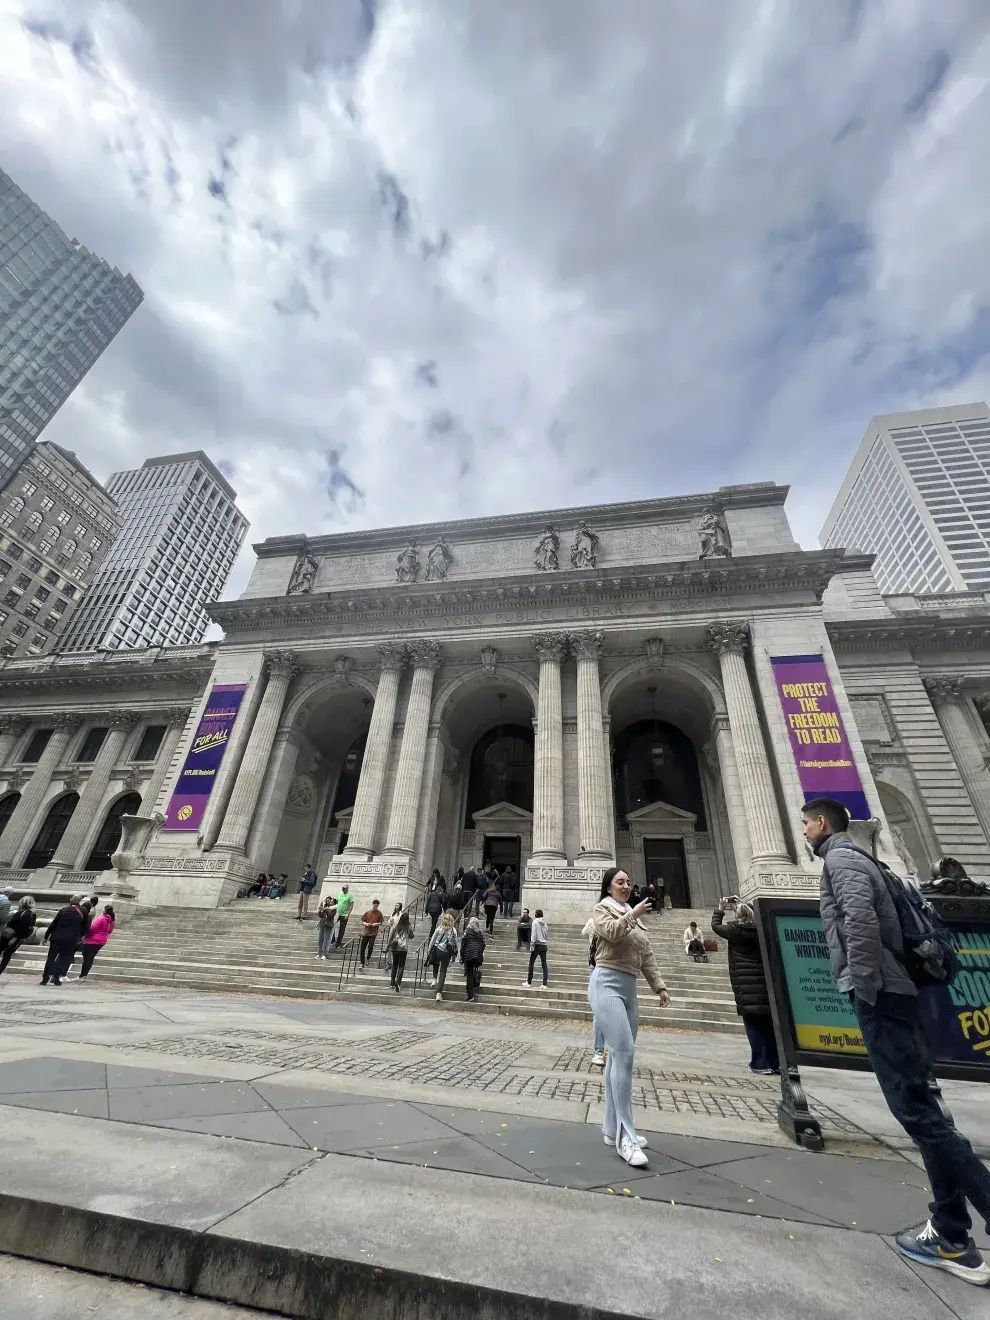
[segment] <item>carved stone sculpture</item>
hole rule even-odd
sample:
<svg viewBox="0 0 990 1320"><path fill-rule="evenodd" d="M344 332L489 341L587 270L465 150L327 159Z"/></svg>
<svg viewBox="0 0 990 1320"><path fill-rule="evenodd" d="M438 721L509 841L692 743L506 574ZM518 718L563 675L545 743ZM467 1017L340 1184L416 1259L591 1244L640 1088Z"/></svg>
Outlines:
<svg viewBox="0 0 990 1320"><path fill-rule="evenodd" d="M442 534L430 550L428 555L426 581L446 581L454 557Z"/></svg>
<svg viewBox="0 0 990 1320"><path fill-rule="evenodd" d="M597 549L600 539L588 528L586 523L582 522L577 530L570 557L572 566L577 569L587 569L596 567Z"/></svg>
<svg viewBox="0 0 990 1320"><path fill-rule="evenodd" d="M659 670L662 666L664 654L664 644L661 637L647 639L644 643L644 650L646 654L648 667L652 670Z"/></svg>
<svg viewBox="0 0 990 1320"><path fill-rule="evenodd" d="M482 649L480 654L482 669L485 677L493 679L497 677L499 654L497 648L488 646Z"/></svg>
<svg viewBox="0 0 990 1320"><path fill-rule="evenodd" d="M704 512L699 523L699 534L701 542L701 552L698 559L725 557L732 557L732 548L731 537L722 511L713 505Z"/></svg>
<svg viewBox="0 0 990 1320"><path fill-rule="evenodd" d="M418 579L420 568L420 562L416 542L410 542L400 553L397 557L397 579L399 583L415 583Z"/></svg>
<svg viewBox="0 0 990 1320"><path fill-rule="evenodd" d="M149 816L123 814L120 819L121 837L117 851L110 857L117 876L113 891L115 910L118 904L136 903L138 895L130 879L130 873L139 866L153 837L165 822L166 818L160 813L156 812Z"/></svg>
<svg viewBox="0 0 990 1320"><path fill-rule="evenodd" d="M743 653L748 645L749 635L747 624L732 622L718 622L709 625L707 629L707 639L709 647L718 655L731 652Z"/></svg>
<svg viewBox="0 0 990 1320"><path fill-rule="evenodd" d="M443 653L440 644L434 640L416 640L409 644L409 653L411 661L415 668L424 668L435 669L443 662Z"/></svg>
<svg viewBox="0 0 990 1320"><path fill-rule="evenodd" d="M564 633L545 632L533 636L532 644L541 661L546 660L551 660L559 664L566 653L568 646L568 636Z"/></svg>
<svg viewBox="0 0 990 1320"><path fill-rule="evenodd" d="M537 569L541 571L555 571L559 569L559 536L552 524L548 524L536 546L535 555L535 564Z"/></svg>
<svg viewBox="0 0 990 1320"><path fill-rule="evenodd" d="M287 594L307 594L312 592L318 569L318 564L315 558L308 552L304 552L297 560L289 585Z"/></svg>
<svg viewBox="0 0 990 1320"><path fill-rule="evenodd" d="M333 660L334 681L336 686L352 686L352 681L350 677L350 672L353 666L353 661L351 657L347 656L338 656Z"/></svg>
<svg viewBox="0 0 990 1320"><path fill-rule="evenodd" d="M962 693L962 685L960 677L948 676L930 676L923 679L924 686L934 704L944 703L960 699Z"/></svg>
<svg viewBox="0 0 990 1320"><path fill-rule="evenodd" d="M604 632L592 630L572 634L570 639L571 647L577 659L599 659L604 651Z"/></svg>

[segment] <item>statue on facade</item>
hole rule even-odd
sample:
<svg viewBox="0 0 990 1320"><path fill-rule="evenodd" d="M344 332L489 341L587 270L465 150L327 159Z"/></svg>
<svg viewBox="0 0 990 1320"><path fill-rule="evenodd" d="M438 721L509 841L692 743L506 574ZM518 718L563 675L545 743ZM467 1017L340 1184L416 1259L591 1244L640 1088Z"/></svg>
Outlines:
<svg viewBox="0 0 990 1320"><path fill-rule="evenodd" d="M348 656L338 656L333 660L334 682L336 686L352 686L352 681L350 677L350 673L353 666L353 659Z"/></svg>
<svg viewBox="0 0 990 1320"><path fill-rule="evenodd" d="M413 583L417 581L420 569L420 562L415 542L410 542L397 557L397 579L399 583Z"/></svg>
<svg viewBox="0 0 990 1320"><path fill-rule="evenodd" d="M537 569L541 571L554 571L559 569L559 536L552 524L548 524L545 529L543 535L537 544L535 552L535 564Z"/></svg>
<svg viewBox="0 0 990 1320"><path fill-rule="evenodd" d="M317 560L307 551L298 559L289 583L288 594L307 593L312 592L318 568Z"/></svg>
<svg viewBox="0 0 990 1320"><path fill-rule="evenodd" d="M442 534L430 550L428 555L426 577L426 581L446 581L454 557Z"/></svg>
<svg viewBox="0 0 990 1320"><path fill-rule="evenodd" d="M725 557L732 557L732 548L731 537L722 511L713 505L704 512L699 523L699 533L701 541L701 552L698 559Z"/></svg>
<svg viewBox="0 0 990 1320"><path fill-rule="evenodd" d="M577 569L587 569L596 567L597 549L600 539L588 528L586 523L582 521L577 530L570 557L572 566Z"/></svg>

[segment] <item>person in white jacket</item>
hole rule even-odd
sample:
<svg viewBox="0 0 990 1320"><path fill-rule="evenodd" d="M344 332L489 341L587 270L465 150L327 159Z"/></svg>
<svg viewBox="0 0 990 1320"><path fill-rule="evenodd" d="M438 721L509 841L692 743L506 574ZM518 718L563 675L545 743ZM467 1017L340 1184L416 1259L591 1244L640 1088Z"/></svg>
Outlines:
<svg viewBox="0 0 990 1320"><path fill-rule="evenodd" d="M694 920L687 926L683 934L685 953L692 957L695 961L708 961L704 946L704 940L703 933Z"/></svg>
<svg viewBox="0 0 990 1320"><path fill-rule="evenodd" d="M604 1068L606 1062L605 1049L605 1037L596 1020L593 1016L594 1040L594 1051L592 1061L594 1067ZM592 916L582 929L582 933L589 941L588 963L589 967L589 981L595 967L595 936L594 919Z"/></svg>
<svg viewBox="0 0 990 1320"><path fill-rule="evenodd" d="M534 967L538 957L541 963L543 979L541 989L547 991L548 975L547 956L549 937L548 927L542 909L537 909L534 916L530 936L530 960L526 987L531 989Z"/></svg>

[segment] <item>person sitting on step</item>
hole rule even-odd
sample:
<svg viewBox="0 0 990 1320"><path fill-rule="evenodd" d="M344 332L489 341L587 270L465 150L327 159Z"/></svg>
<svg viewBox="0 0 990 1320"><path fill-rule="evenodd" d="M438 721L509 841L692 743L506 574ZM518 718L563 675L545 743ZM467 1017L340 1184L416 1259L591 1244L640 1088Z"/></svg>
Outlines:
<svg viewBox="0 0 990 1320"><path fill-rule="evenodd" d="M707 954L705 950L703 934L693 919L685 930L683 935L685 951L696 962L708 962Z"/></svg>

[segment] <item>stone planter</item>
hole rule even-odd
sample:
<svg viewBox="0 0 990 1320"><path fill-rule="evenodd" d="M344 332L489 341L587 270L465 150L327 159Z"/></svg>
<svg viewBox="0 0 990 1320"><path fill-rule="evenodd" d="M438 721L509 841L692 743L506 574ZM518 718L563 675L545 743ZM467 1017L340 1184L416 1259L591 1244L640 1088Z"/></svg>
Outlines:
<svg viewBox="0 0 990 1320"><path fill-rule="evenodd" d="M121 838L117 851L112 855L111 860L116 870L116 880L111 897L118 923L123 923L133 915L138 906L139 892L130 879L132 871L139 868L148 846L160 827L165 823L165 817L160 812L150 816L124 815L120 818Z"/></svg>

